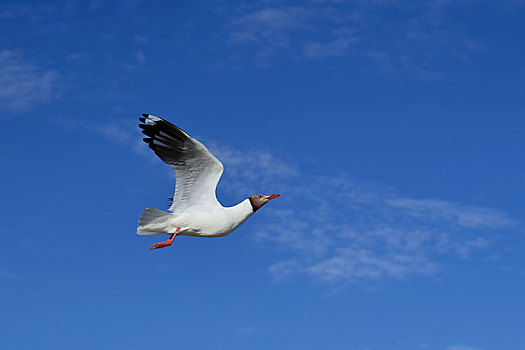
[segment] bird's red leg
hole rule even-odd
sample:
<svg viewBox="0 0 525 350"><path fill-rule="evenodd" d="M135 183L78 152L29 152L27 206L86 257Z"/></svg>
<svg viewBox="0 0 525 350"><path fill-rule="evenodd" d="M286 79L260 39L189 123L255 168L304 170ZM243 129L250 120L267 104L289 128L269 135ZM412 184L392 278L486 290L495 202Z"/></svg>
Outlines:
<svg viewBox="0 0 525 350"><path fill-rule="evenodd" d="M176 231L171 236L168 240L154 244L150 249L156 249L166 247L171 245L178 232L180 231L180 227L178 227Z"/></svg>

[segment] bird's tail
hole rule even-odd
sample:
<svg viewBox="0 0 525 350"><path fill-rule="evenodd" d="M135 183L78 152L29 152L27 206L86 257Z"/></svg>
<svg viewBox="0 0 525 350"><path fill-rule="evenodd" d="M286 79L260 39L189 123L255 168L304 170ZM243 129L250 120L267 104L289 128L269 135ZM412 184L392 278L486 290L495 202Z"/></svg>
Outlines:
<svg viewBox="0 0 525 350"><path fill-rule="evenodd" d="M172 214L152 207L147 207L142 213L140 217L137 230L137 234L142 235L152 235L156 234L165 233L166 221Z"/></svg>

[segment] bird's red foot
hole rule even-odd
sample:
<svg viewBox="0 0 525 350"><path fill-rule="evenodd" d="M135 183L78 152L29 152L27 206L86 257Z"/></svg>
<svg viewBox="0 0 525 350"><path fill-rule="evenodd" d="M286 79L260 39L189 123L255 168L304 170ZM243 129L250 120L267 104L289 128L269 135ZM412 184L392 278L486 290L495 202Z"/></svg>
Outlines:
<svg viewBox="0 0 525 350"><path fill-rule="evenodd" d="M168 240L154 244L150 249L152 250L154 249L163 248L171 245L178 232L180 231L180 227L179 227L174 234L172 234L170 238Z"/></svg>

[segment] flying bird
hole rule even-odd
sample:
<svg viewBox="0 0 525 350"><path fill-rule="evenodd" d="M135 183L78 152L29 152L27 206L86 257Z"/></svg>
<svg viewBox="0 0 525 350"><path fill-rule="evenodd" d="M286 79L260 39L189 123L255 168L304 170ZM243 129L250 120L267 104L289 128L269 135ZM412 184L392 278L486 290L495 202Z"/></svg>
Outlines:
<svg viewBox="0 0 525 350"><path fill-rule="evenodd" d="M223 164L209 152L207 148L201 143L176 126L161 118L144 113L139 126L147 137L143 139L159 158L174 169L176 176L175 192L172 204L167 212L150 207L146 208L141 214L136 234L143 235L168 234L170 238L165 241L155 244L149 249L156 249L170 246L177 235L183 235L199 237L219 237L224 236L232 232L248 219L251 215L271 200L280 196L280 194L264 195L259 194L253 195L233 207L223 207L216 197L216 187L223 172L224 168Z"/></svg>

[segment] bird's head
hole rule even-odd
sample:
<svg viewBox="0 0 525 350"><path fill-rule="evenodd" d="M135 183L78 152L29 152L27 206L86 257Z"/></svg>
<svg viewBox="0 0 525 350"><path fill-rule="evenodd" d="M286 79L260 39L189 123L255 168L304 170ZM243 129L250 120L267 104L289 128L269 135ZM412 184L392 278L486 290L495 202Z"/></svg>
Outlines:
<svg viewBox="0 0 525 350"><path fill-rule="evenodd" d="M273 194L268 196L266 195L256 194L258 195L253 195L249 197L250 202L252 206L254 212L256 211L271 200L280 196L280 194Z"/></svg>

